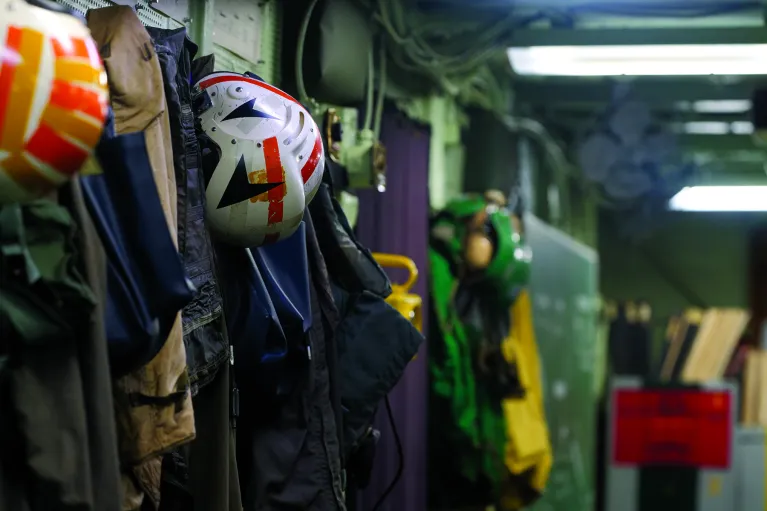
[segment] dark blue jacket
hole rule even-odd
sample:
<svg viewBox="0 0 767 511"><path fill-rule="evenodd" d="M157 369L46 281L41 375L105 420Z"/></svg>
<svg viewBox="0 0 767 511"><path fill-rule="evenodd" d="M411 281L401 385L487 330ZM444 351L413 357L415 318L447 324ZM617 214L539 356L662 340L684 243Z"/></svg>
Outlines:
<svg viewBox="0 0 767 511"><path fill-rule="evenodd" d="M200 151L195 131L195 121L191 101L191 62L197 52L197 46L187 37L185 28L170 30L149 27L148 31L152 37L162 70L170 124L178 197L178 245L186 272L197 290L197 295L182 311L183 327L191 385L193 395L213 378L221 364L228 360L228 340L225 333L222 298L216 273L216 261L210 237L204 221L205 197Z"/></svg>

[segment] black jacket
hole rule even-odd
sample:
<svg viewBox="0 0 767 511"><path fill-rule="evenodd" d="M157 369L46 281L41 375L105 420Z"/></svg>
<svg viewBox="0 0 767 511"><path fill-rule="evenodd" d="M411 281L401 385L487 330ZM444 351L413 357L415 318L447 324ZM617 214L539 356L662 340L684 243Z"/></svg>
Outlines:
<svg viewBox="0 0 767 511"><path fill-rule="evenodd" d="M369 480L379 433L372 428L373 419L379 404L398 382L423 341L423 337L411 323L384 300L392 292L389 279L368 250L357 241L339 204L333 196L331 167L335 164L328 158L324 180L309 208L316 227L318 243L325 258L338 319L334 334L338 364L336 377L340 391L338 396L342 412L341 428L342 446L351 489L366 487Z"/></svg>
<svg viewBox="0 0 767 511"><path fill-rule="evenodd" d="M169 116L178 196L178 244L188 276L198 291L196 297L182 311L184 337L193 396L203 386L211 381L220 365L228 359L228 347L222 313L222 299L216 274L216 261L210 237L204 221L205 190L201 164L200 148L195 133L191 94L192 61L198 48L187 36L184 28L172 30L147 28L153 40L162 70Z"/></svg>
<svg viewBox="0 0 767 511"><path fill-rule="evenodd" d="M309 212L303 217L306 224L306 248L311 282L310 286L312 322L304 340L310 349L311 357L289 396L279 402L260 400L244 386L242 390L242 413L237 432L238 461L243 491L243 503L246 511L344 511L344 476L342 470L340 428L340 396L337 388L335 330L339 320L333 300L325 262L320 252Z"/></svg>

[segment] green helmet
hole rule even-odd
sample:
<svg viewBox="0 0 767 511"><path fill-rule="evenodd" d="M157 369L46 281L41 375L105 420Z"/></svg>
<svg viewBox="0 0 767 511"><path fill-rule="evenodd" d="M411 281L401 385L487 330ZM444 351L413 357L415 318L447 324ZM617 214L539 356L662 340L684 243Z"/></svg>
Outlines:
<svg viewBox="0 0 767 511"><path fill-rule="evenodd" d="M524 240L523 233L516 231L511 212L506 208L477 195L467 195L449 202L444 209L435 216L432 223L432 239L440 246L454 266L462 266L465 240L469 232L470 221L483 211L486 215L484 229L493 246L493 255L488 265L482 272L482 280L497 289L503 295L512 300L529 281L531 258L531 252Z"/></svg>

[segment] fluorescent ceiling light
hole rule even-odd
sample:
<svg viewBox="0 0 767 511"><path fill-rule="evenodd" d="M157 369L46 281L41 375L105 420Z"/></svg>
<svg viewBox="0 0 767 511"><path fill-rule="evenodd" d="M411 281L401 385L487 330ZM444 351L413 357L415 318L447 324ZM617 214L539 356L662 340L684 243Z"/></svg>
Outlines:
<svg viewBox="0 0 767 511"><path fill-rule="evenodd" d="M681 101L675 102L674 106L675 110L686 112L691 112L703 114L746 114L752 109L752 102L749 100L701 100L692 102L688 101Z"/></svg>
<svg viewBox="0 0 767 511"><path fill-rule="evenodd" d="M727 161L738 163L743 163L762 164L767 163L765 160L764 153L760 151L737 150L739 151L735 151L727 152ZM698 149L691 153L696 161L713 161L720 160L722 156L721 152L718 152L710 148L706 150L702 149Z"/></svg>
<svg viewBox="0 0 767 511"><path fill-rule="evenodd" d="M708 45L634 45L600 46L543 46L508 48L508 55L512 67L517 74L547 76L670 76L693 75L756 75L767 74L767 44L712 44Z"/></svg>
<svg viewBox="0 0 767 511"><path fill-rule="evenodd" d="M750 135L754 133L754 127L752 122L746 121L735 121L730 124L730 131L732 134L743 135Z"/></svg>
<svg viewBox="0 0 767 511"><path fill-rule="evenodd" d="M685 187L672 198L669 203L670 209L678 211L713 212L760 211L767 211L767 186L696 186L692 187Z"/></svg>
<svg viewBox="0 0 767 511"><path fill-rule="evenodd" d="M751 110L751 100L703 100L699 101L693 102L692 108L694 112L699 113L723 114L732 113L745 113Z"/></svg>
<svg viewBox="0 0 767 511"><path fill-rule="evenodd" d="M727 122L707 121L695 121L691 122L683 123L683 133L690 134L728 134L730 131L730 126Z"/></svg>
<svg viewBox="0 0 767 511"><path fill-rule="evenodd" d="M743 135L750 135L754 133L754 128L752 123L748 121L735 121L731 122L717 121L692 121L683 123L675 123L671 124L671 131L678 134L705 135L724 135L728 134Z"/></svg>

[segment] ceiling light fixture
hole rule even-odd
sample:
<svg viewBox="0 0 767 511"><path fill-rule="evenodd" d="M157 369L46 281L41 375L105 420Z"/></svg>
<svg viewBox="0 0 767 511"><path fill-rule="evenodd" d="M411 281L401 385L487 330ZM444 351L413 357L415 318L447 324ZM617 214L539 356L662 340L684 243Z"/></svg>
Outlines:
<svg viewBox="0 0 767 511"><path fill-rule="evenodd" d="M669 202L670 209L677 211L706 212L748 212L767 211L767 186L694 186L684 188L673 197Z"/></svg>
<svg viewBox="0 0 767 511"><path fill-rule="evenodd" d="M730 124L730 131L732 134L743 135L749 135L753 134L755 130L752 122L746 121L735 121Z"/></svg>
<svg viewBox="0 0 767 511"><path fill-rule="evenodd" d="M605 46L537 46L508 48L508 56L512 67L518 75L556 76L638 76L755 75L767 74L767 44L686 44L682 45L627 45Z"/></svg>
<svg viewBox="0 0 767 511"><path fill-rule="evenodd" d="M693 121L682 124L682 133L688 134L713 135L730 134L730 124L725 122L711 121Z"/></svg>
<svg viewBox="0 0 767 511"><path fill-rule="evenodd" d="M701 100L693 103L692 110L697 113L724 114L729 114L746 113L750 111L753 103L749 100Z"/></svg>
<svg viewBox="0 0 767 511"><path fill-rule="evenodd" d="M674 123L670 125L672 132L679 134L702 135L724 135L728 134L739 135L750 135L754 133L754 128L752 123L748 121L735 121L731 122L719 121L691 121L682 123Z"/></svg>

